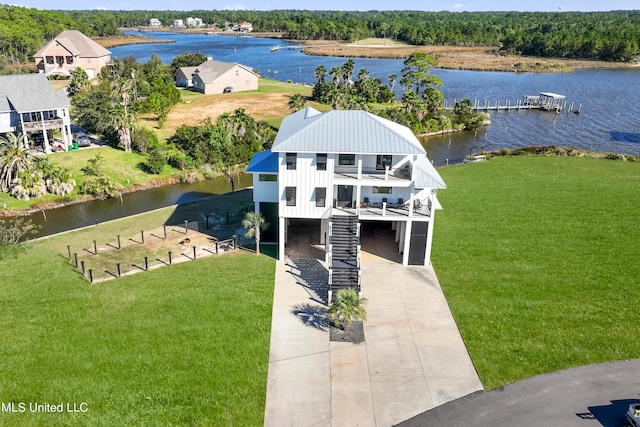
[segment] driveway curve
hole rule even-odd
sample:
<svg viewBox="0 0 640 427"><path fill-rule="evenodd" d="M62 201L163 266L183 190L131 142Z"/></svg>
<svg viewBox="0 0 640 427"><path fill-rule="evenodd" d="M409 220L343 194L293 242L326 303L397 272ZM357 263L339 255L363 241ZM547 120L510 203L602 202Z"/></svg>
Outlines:
<svg viewBox="0 0 640 427"><path fill-rule="evenodd" d="M476 392L423 413L398 425L403 427L452 426L468 426L481 427L508 426L619 427L626 426L625 413L629 403L640 403L640 360L615 362L578 367L526 379L494 390Z"/></svg>

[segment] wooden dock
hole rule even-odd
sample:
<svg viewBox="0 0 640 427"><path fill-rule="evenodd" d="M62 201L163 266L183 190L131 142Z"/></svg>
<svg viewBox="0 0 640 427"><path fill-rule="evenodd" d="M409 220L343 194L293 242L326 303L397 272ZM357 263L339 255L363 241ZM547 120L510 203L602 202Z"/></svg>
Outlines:
<svg viewBox="0 0 640 427"><path fill-rule="evenodd" d="M572 112L576 114L580 113L583 104L579 104L577 109L574 110L574 102L567 106L567 102L564 96L551 93L542 93L538 96L524 96L521 100L517 100L514 104L511 100L505 100L503 104L501 100L491 101L486 100L482 102L476 99L471 105L472 111L487 111L537 110L561 113L566 110L567 114ZM454 100L454 102L449 106L445 100L444 110L453 110L454 107L458 100Z"/></svg>

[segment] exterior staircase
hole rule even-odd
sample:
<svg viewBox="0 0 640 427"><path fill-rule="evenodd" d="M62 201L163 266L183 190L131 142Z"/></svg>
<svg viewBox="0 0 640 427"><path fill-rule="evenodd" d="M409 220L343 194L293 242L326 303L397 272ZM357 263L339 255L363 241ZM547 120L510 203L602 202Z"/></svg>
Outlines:
<svg viewBox="0 0 640 427"><path fill-rule="evenodd" d="M329 301L331 301L332 295L340 289L353 288L360 294L361 288L360 253L360 225L358 221L358 217L354 215L333 215L329 222L328 236L329 242L329 254L328 258L329 270Z"/></svg>

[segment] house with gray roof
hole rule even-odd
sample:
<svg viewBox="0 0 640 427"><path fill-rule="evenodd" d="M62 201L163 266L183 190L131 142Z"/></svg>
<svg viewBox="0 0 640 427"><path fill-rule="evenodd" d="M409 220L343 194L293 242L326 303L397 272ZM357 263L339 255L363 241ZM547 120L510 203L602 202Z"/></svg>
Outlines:
<svg viewBox="0 0 640 427"><path fill-rule="evenodd" d="M250 68L242 64L218 61L210 59L195 67L182 67L177 70L174 75L177 86L192 88L197 91L207 94L217 94L253 90L258 90L258 81L259 75Z"/></svg>
<svg viewBox="0 0 640 427"><path fill-rule="evenodd" d="M35 141L36 147L47 153L58 151L67 150L72 143L72 135L70 125L69 109L70 103L64 90L54 90L45 74L18 74L0 76L0 134L13 133L23 133L25 148L30 140Z"/></svg>
<svg viewBox="0 0 640 427"><path fill-rule="evenodd" d="M284 119L271 149L255 154L246 170L253 175L255 211L263 213L277 234L279 261L284 259L286 246L295 220L307 220L319 222L319 235L314 237L317 245L324 247L330 270L330 289L335 290L345 283L358 284L360 238L370 229L385 227L392 233L404 265L429 265L435 213L441 207L436 196L437 190L447 186L427 157L425 150L409 128L367 112L358 110L335 110L322 113L308 106Z"/></svg>
<svg viewBox="0 0 640 427"><path fill-rule="evenodd" d="M88 76L92 78L98 75L103 67L111 62L111 52L100 45L77 30L65 30L47 44L34 55L38 72L48 75L56 74L69 76L76 68L80 68L84 69Z"/></svg>

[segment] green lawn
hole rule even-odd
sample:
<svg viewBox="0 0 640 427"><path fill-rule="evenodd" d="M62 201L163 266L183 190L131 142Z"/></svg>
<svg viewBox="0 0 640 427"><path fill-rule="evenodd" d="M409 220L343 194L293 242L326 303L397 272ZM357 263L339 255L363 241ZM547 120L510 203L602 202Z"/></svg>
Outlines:
<svg viewBox="0 0 640 427"><path fill-rule="evenodd" d="M585 158L518 157L514 158L494 158L489 161L440 170L448 188L438 193L444 210L436 215L432 260L443 289L484 386L489 389L524 378L573 366L640 357L640 340L636 339L640 316L637 294L640 283L640 211L640 164Z"/></svg>
<svg viewBox="0 0 640 427"><path fill-rule="evenodd" d="M245 251L199 259L93 285L89 284L66 259L66 245L83 245L94 239L107 242L119 231L124 236L135 236L142 223L149 228L158 226L175 214L176 208L172 207L29 243L26 251L17 257L0 261L0 323L3 327L0 343L0 388L3 402L88 403L88 412L75 414L29 413L0 413L0 425L227 425L262 426L266 391L274 267L275 259Z"/></svg>

